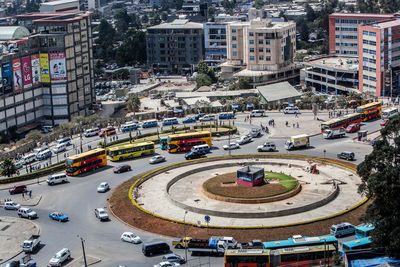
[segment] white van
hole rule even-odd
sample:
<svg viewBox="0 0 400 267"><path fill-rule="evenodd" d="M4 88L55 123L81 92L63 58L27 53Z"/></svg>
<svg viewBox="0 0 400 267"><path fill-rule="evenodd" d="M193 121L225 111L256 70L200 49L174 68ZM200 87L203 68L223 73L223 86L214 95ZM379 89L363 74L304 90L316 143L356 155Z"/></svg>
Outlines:
<svg viewBox="0 0 400 267"><path fill-rule="evenodd" d="M94 128L90 129L86 129L84 132L84 136L87 137L91 137L96 136L98 135L100 131L99 128Z"/></svg>
<svg viewBox="0 0 400 267"><path fill-rule="evenodd" d="M265 115L265 111L263 110L252 110L250 116L251 117L264 117Z"/></svg>
<svg viewBox="0 0 400 267"><path fill-rule="evenodd" d="M59 139L56 141L58 145L59 144L66 144L67 146L72 145L72 139L69 137L66 137Z"/></svg>
<svg viewBox="0 0 400 267"><path fill-rule="evenodd" d="M59 143L61 144L57 144L53 149L53 151L56 155L57 154L61 152L64 152L65 151L67 146L66 145L65 143Z"/></svg>
<svg viewBox="0 0 400 267"><path fill-rule="evenodd" d="M205 153L209 153L210 152L210 148L208 144L205 144L201 145L193 146L191 150L193 152Z"/></svg>
<svg viewBox="0 0 400 267"><path fill-rule="evenodd" d="M286 107L283 112L285 114L300 114L300 109L299 111L298 107L294 106L288 106L290 107Z"/></svg>
<svg viewBox="0 0 400 267"><path fill-rule="evenodd" d="M353 235L355 232L355 226L347 222L344 222L344 223L333 225L332 225L330 230L330 234L336 236L334 237L339 237L349 235Z"/></svg>
<svg viewBox="0 0 400 267"><path fill-rule="evenodd" d="M51 150L47 149L43 151L38 153L36 156L36 159L39 160L44 160L49 158L53 155L52 154Z"/></svg>
<svg viewBox="0 0 400 267"><path fill-rule="evenodd" d="M48 176L47 180L46 180L48 185L51 185L49 186L56 184L64 183L68 182L68 179L65 173L58 173L60 174L55 174Z"/></svg>
<svg viewBox="0 0 400 267"><path fill-rule="evenodd" d="M202 117L198 120L202 122L209 121L213 121L215 120L215 116L213 115L206 115Z"/></svg>
<svg viewBox="0 0 400 267"><path fill-rule="evenodd" d="M23 156L21 161L25 164L28 164L34 162L36 159L36 155L34 153L30 153L30 154Z"/></svg>

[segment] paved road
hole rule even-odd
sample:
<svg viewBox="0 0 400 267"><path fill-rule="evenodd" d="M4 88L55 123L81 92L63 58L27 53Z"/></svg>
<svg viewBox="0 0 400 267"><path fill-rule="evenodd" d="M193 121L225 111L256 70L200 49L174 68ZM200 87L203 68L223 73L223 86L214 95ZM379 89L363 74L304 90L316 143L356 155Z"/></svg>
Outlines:
<svg viewBox="0 0 400 267"><path fill-rule="evenodd" d="M160 261L161 256L146 258L141 252L141 246L120 242L120 236L122 232L129 230L141 236L144 241L163 240L170 242L171 238L144 232L138 229L131 229L113 218L108 222L99 222L95 217L93 212L95 208L106 206L106 200L110 193L101 194L96 192L97 185L103 181L108 181L114 187L136 174L149 170L155 166L148 164L148 158L142 158L126 162L134 168L131 172L116 175L112 173L112 166L117 164L111 163L109 168L100 170L95 173L91 173L85 176L70 178L70 183L62 185L50 187L44 184L30 186L34 194L42 194L43 198L39 205L34 208L39 214L39 218L35 222L41 227L41 239L45 245L34 257L38 262L38 266L46 266L52 255L61 248L68 247L72 252L73 257L78 258L81 254L81 246L79 236L83 237L86 241L86 249L88 255L95 256L103 261L96 266L116 266L120 265L133 266L152 266ZM325 140L320 136L311 137L312 148L289 153L296 153L323 156L323 149L327 150L325 156L335 158L337 153L343 150L351 150L355 152L357 158L356 163L361 162L365 155L371 151L371 146L363 144L355 143L351 140L356 134L350 134L346 138L333 140ZM268 139L264 136L253 141L237 150L232 151L232 154L256 153L256 147ZM70 215L70 221L66 223L55 222L48 219L48 212L60 210ZM157 150L157 152L166 156L168 161L161 165L165 165L185 160L182 154L169 154L164 151ZM229 153L220 148L228 141L216 141L214 145L218 148L212 151L213 155L225 155ZM286 153L283 147L285 139L273 139L281 153ZM210 257L211 266L222 266L223 259ZM379 128L378 122L365 124L364 129L371 131ZM0 215L16 216L16 212L0 210ZM7 197L8 193L3 190L0 194L0 199ZM238 127L250 127L243 123L237 122ZM174 251L182 255L185 251Z"/></svg>

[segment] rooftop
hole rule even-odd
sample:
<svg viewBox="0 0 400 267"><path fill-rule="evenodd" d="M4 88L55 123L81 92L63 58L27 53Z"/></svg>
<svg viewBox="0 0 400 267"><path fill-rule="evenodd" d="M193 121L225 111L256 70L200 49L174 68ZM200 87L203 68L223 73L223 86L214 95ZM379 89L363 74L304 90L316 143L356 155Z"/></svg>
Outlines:
<svg viewBox="0 0 400 267"><path fill-rule="evenodd" d="M347 72L357 72L358 70L358 59L349 57L324 57L305 62L303 63L307 66L314 67L318 67L326 69L332 69Z"/></svg>
<svg viewBox="0 0 400 267"><path fill-rule="evenodd" d="M58 0L54 1L41 3L41 5L53 6L65 4L71 3L78 2L78 0Z"/></svg>
<svg viewBox="0 0 400 267"><path fill-rule="evenodd" d="M346 18L365 18L369 19L380 18L393 18L394 16L394 14L376 14L358 13L354 13L348 14L350 13L332 13L332 14L328 16L332 17L336 17L341 18L339 17Z"/></svg>
<svg viewBox="0 0 400 267"><path fill-rule="evenodd" d="M267 102L271 102L295 97L300 97L302 94L286 81L284 82L278 83L262 86L257 87L257 89L262 96Z"/></svg>
<svg viewBox="0 0 400 267"><path fill-rule="evenodd" d="M199 23L191 22L189 20L185 19L176 19L170 23L164 23L147 28L150 29L203 29L203 24Z"/></svg>
<svg viewBox="0 0 400 267"><path fill-rule="evenodd" d="M6 41L20 39L24 37L26 37L30 35L30 33L28 29L22 26L1 26L0 29L0 41Z"/></svg>

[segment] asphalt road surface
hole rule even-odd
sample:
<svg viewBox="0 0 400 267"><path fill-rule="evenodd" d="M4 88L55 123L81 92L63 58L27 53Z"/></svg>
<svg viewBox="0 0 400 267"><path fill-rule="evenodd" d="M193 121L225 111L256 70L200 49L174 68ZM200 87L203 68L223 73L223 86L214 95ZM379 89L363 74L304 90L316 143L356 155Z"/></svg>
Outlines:
<svg viewBox="0 0 400 267"><path fill-rule="evenodd" d="M154 166L148 163L149 157L123 162L132 166L132 171L120 174L113 174L111 167L122 163L115 163L109 162L110 166L80 177L69 177L69 183L50 187L44 183L29 186L33 193L42 195L43 199L34 210L38 212L39 218L34 221L41 229L41 240L45 246L32 257L37 260L39 266L47 266L49 260L56 252L65 247L70 249L74 259L82 255L80 237L85 238L86 254L102 259L96 266L111 266L115 267L119 265L132 266L152 266L160 262L162 256L146 257L141 253L141 245L136 245L123 242L119 238L124 231L130 231L138 235L146 242L157 240L163 240L170 243L172 238L145 232L139 229L131 229L113 217L107 222L101 222L94 216L94 208L105 207L107 198L111 193L96 193L97 185L104 181L108 181L112 188L135 175L154 168ZM320 135L311 137L311 148L304 150L289 152L323 157L323 150L327 150L325 156L335 158L337 153L345 150L356 152L356 163L361 162L366 154L370 153L373 148L369 145L353 142L352 138L356 137L356 134L348 134L345 138L330 140L325 140ZM231 151L232 154L240 154L257 153L256 147L268 140L275 142L280 153L287 153L283 146L286 139L268 139L265 136L253 139L251 143L244 145L239 149ZM47 214L53 211L62 211L69 215L70 221L66 223L60 223L49 219ZM157 148L156 152L166 156L167 161L159 165L166 165L184 160L183 154L170 154ZM223 145L229 142L226 140L214 142L215 149L212 150L212 155L228 155L229 152L222 149ZM379 129L379 121L367 123L363 129L370 132ZM210 257L210 266L223 266L223 258ZM0 209L0 215L17 216L16 212ZM98 143L98 139L92 138L85 141L85 145ZM0 200L9 196L7 191L3 190L0 194ZM248 124L238 122L237 126L250 128ZM172 250L177 253L184 256L184 250ZM79 139L75 139L74 143L79 144ZM202 261L208 261L207 257Z"/></svg>

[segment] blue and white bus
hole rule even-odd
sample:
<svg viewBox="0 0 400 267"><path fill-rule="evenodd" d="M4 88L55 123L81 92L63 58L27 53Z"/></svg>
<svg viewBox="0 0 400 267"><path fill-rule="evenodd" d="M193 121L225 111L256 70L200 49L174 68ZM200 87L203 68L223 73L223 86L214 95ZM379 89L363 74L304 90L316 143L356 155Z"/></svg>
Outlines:
<svg viewBox="0 0 400 267"><path fill-rule="evenodd" d="M362 224L364 225L357 226L355 230L355 235L357 240L358 239L368 237L370 236L375 227L371 224Z"/></svg>
<svg viewBox="0 0 400 267"><path fill-rule="evenodd" d="M372 240L371 237L365 237L363 238L357 239L345 242L342 243L342 252L344 253L348 251L351 251L365 249L371 248L372 244Z"/></svg>
<svg viewBox="0 0 400 267"><path fill-rule="evenodd" d="M164 126L176 125L180 123L179 122L177 118L175 117L173 118L164 118L162 124Z"/></svg>
<svg viewBox="0 0 400 267"><path fill-rule="evenodd" d="M235 117L235 114L232 112L222 112L224 113L220 113L219 116L219 120L232 119L236 118Z"/></svg>
<svg viewBox="0 0 400 267"><path fill-rule="evenodd" d="M144 121L142 124L142 128L145 128L158 127L158 121L156 120L146 120L148 121Z"/></svg>
<svg viewBox="0 0 400 267"><path fill-rule="evenodd" d="M125 133L128 132L134 131L138 129L138 127L137 123L128 123L121 126L121 132Z"/></svg>
<svg viewBox="0 0 400 267"><path fill-rule="evenodd" d="M332 235L323 236L311 237L307 237L299 235L295 235L285 240L279 240L273 241L263 242L263 248L266 249L276 249L287 248L304 246L317 245L330 245L328 244L334 245L337 249L338 245L338 241L336 237Z"/></svg>

